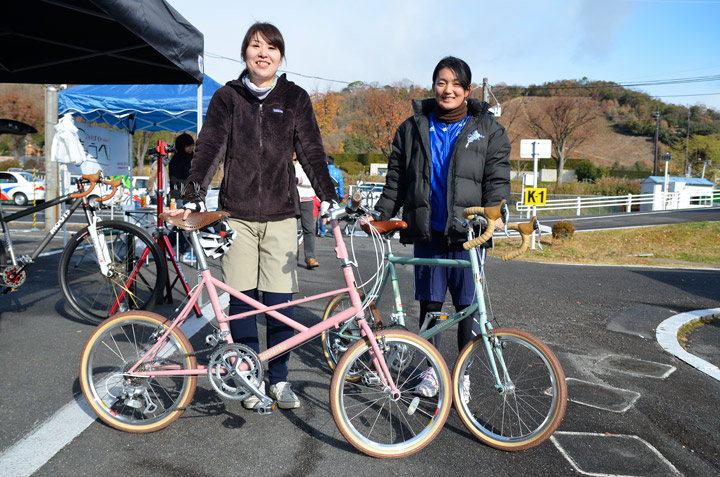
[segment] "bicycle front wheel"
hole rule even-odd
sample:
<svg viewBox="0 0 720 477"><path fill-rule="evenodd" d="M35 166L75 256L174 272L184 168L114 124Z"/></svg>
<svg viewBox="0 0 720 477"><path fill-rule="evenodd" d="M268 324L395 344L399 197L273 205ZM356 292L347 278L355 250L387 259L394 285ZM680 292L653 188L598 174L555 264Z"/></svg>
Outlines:
<svg viewBox="0 0 720 477"><path fill-rule="evenodd" d="M161 295L166 278L166 266L159 248L157 244L148 233L136 226L122 221L103 221L97 224L97 236L105 242L109 255L108 271L106 275L101 270L89 229L86 227L76 234L66 246L61 257L58 273L58 278L62 295L72 310L81 317L96 325L115 313L132 310L152 309Z"/></svg>
<svg viewBox="0 0 720 477"><path fill-rule="evenodd" d="M197 376L181 375L183 371L195 369L197 365L191 344L179 328L173 329L155 355L141 364L136 370L140 372L163 371L173 370L178 374L170 375L146 376L133 375L128 372L158 341L172 323L154 312L133 311L119 314L107 320L95 329L89 338L82 352L79 373L82 392L93 411L106 423L112 427L126 432L141 433L153 432L166 427L180 417L193 398L197 382Z"/></svg>
<svg viewBox="0 0 720 477"><path fill-rule="evenodd" d="M509 328L502 328L491 331L497 340L493 349L502 388L497 390L495 378L482 337L478 336L460 351L453 373L453 387L455 407L463 423L479 440L492 447L507 451L518 451L534 447L547 440L558 427L564 416L567 400L567 387L564 373L559 362L547 345L529 333ZM507 372L504 372L497 355L501 355Z"/></svg>
<svg viewBox="0 0 720 477"><path fill-rule="evenodd" d="M330 386L330 403L334 419L340 431L352 446L370 456L385 458L399 458L415 453L430 443L441 430L448 416L452 401L449 371L440 353L426 340L412 333L402 330L382 330L375 335L394 382L400 394L393 397L389 386L383 385L381 376L373 364L373 352L368 339L359 340L347 350L336 367ZM419 387L428 368L432 368L438 388L433 392L420 393ZM362 373L358 383L346 379L362 368Z"/></svg>

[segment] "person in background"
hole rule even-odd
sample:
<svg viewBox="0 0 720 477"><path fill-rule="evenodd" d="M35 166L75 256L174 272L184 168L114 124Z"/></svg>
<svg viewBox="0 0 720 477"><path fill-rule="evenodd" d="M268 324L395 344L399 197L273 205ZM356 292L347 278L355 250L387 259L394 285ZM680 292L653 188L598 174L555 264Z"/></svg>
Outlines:
<svg viewBox="0 0 720 477"><path fill-rule="evenodd" d="M178 207L182 207L182 191L185 185L190 172L191 163L194 153L194 140L192 136L186 132L176 137L174 142L175 150L168 167L170 190L170 198L174 198Z"/></svg>
<svg viewBox="0 0 720 477"><path fill-rule="evenodd" d="M344 180L342 171L334 165L335 161L334 156L327 156L326 160L331 178L336 182L336 192L341 201L344 199ZM325 237L327 232L326 225L327 220L319 216L318 231L318 235L321 237Z"/></svg>
<svg viewBox="0 0 720 477"><path fill-rule="evenodd" d="M186 220L192 211L205 211L204 199L212 177L222 161L224 172L218 198L218 209L230 213L229 224L237 232L233 244L222 258L222 278L225 283L268 306L286 304L298 292L297 271L297 220L300 216L300 204L292 159L294 152L313 188L323 202L325 212L337 198L325 161L326 155L310 97L307 92L277 72L285 56L285 42L279 30L273 24L257 22L251 26L242 41L241 56L246 66L237 80L230 81L215 92L209 104L204 125L197 139L195 153L183 195L185 211L177 210ZM301 404L288 381L289 352L270 361L268 368L269 388L268 395L283 409L297 408ZM230 321L233 342L245 344L259 353L258 329L255 316ZM293 336L294 328L268 317L266 346L270 348ZM232 316L253 310L251 306L231 296L228 314ZM242 401L245 408L252 409L260 401L253 395ZM286 307L277 311L292 319L294 309ZM264 382L259 385L264 394L266 386Z"/></svg>
<svg viewBox="0 0 720 477"><path fill-rule="evenodd" d="M380 220L389 220L403 207L402 219L408 224L408 228L400 231L400 243L414 244L412 256L422 258L440 258L469 260L469 254L461 245L466 239L466 230L455 218L461 218L464 209L473 206L493 206L510 197L510 145L506 132L489 111L489 103L468 97L472 89L470 68L462 59L447 56L437 64L432 75L434 98L412 101L413 115L400 125L393 140L384 189L374 208L381 213ZM420 301L420 327L429 312L440 312L449 288L456 311L466 308L474 300L474 287L471 269L424 266L414 266L415 298ZM478 331L473 317L459 322L457 340L458 349L462 349ZM437 380L432 369L428 367L418 388L421 395L432 396L437 392ZM463 399L469 400L469 376L463 376ZM440 335L436 335L435 347L440 348Z"/></svg>
<svg viewBox="0 0 720 477"><path fill-rule="evenodd" d="M318 267L320 263L316 260L314 241L314 214L316 194L309 180L302 167L298 162L295 156L293 161L300 203L301 225L303 236L303 245L306 265L309 270Z"/></svg>
<svg viewBox="0 0 720 477"><path fill-rule="evenodd" d="M185 185L190 172L191 163L194 153L194 140L192 136L186 132L176 137L174 143L175 151L169 164L168 169L169 195L171 200L175 198L177 207L182 207L182 191ZM193 253L190 245L183 233L176 234L178 238L178 249L180 256L183 261L194 261Z"/></svg>

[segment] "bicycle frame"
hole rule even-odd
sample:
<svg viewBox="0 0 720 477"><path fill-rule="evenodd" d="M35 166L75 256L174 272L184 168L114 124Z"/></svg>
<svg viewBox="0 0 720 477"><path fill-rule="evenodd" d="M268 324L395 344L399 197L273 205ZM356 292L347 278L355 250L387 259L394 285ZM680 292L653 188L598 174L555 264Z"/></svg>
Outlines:
<svg viewBox="0 0 720 477"><path fill-rule="evenodd" d="M14 275L16 276L24 272L44 250L57 233L65 224L69 218L78 208L82 203L88 224L92 226L98 221L93 207L89 205L85 197L76 197L73 201L68 209L63 213L41 242L34 250L31 255L20 259L20 268L14 271ZM18 259L15 255L9 228L6 224L10 222L37 212L71 200L74 192L72 192L27 209L6 216L3 212L2 204L0 202L0 224L6 243L5 245L13 266L18 267ZM14 287L7 285L0 290L3 294L8 293ZM97 257L103 257L107 258L107 249L102 253L98 253ZM100 263L101 269L104 264Z"/></svg>
<svg viewBox="0 0 720 477"><path fill-rule="evenodd" d="M492 325L488 317L485 299L483 291L484 259L480 259L477 246L469 250L470 260L454 259L440 259L393 256L390 239L383 237L387 249L384 278L378 289L378 293L366 296L362 306L366 306L371 302L380 300L389 279L392 285L394 310L391 314L392 319L391 323L405 326L405 315L399 289L396 265L416 265L465 268L472 268L475 296L474 302L461 311L438 320L434 326L428 329L423 328L419 330L418 334L427 340L449 328L477 312L479 317L478 322L488 356L492 356L493 350L497 359L489 359L496 382L496 387L500 390L504 389L500 379L496 362L500 362L503 374L507 375L507 370L500 349L492 345L488 332L492 330ZM350 333L346 333L349 322L342 325L336 334L346 339L357 339ZM471 241L474 237L473 227L468 227L467 241Z"/></svg>
<svg viewBox="0 0 720 477"><path fill-rule="evenodd" d="M294 336L258 354L262 363L287 352L317 336L327 329L338 326L345 321L355 316L363 336L368 337L373 351L372 357L376 370L380 370L380 378L384 386L388 386L393 394L399 396L399 392L392 378L380 348L369 325L362 314L362 302L355 286L355 277L342 236L338 220L333 218L331 225L336 244L336 255L340 262L346 286L342 288L268 307L227 285L212 276L208 267L205 253L199 243L198 233L194 230L191 235L192 243L197 253L201 271L201 282L191 293L188 301L181 312L155 344L127 373L135 376L192 375L208 374L208 367L203 365L188 370L170 369L146 371L138 371L143 362L156 356L161 352L167 338L173 330L184 322L203 291L207 290L221 332L226 333L229 344L233 343L230 331L229 322L236 319L242 319L263 313L288 325L299 332ZM351 298L352 306L328 319L322 321L311 327L307 327L281 314L277 310L338 295L347 292ZM218 290L226 292L255 308L251 311L229 316L225 315L219 300Z"/></svg>

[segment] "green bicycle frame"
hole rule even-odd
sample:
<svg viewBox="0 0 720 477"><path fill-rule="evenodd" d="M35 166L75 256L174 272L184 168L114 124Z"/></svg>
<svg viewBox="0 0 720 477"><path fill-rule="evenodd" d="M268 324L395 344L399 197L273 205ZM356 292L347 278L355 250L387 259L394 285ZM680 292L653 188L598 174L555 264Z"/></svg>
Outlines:
<svg viewBox="0 0 720 477"><path fill-rule="evenodd" d="M498 391L502 392L505 387L500 380L496 361L500 361L503 374L509 379L500 347L492 343L487 331L492 330L491 322L488 318L482 282L482 270L477 247L470 250L470 260L454 259L441 259L406 257L393 256L390 239L384 238L388 251L385 256L386 260L384 278L376 294L365 297L363 306L373 301L379 302L389 279L392 287L394 310L391 314L391 325L395 324L405 327L405 318L406 314L403 308L395 265L418 265L463 268L472 268L475 294L475 299L472 304L459 312L448 316L444 319L436 320L436 324L428 329L421 329L418 334L427 340L465 319L470 317L476 312L478 313L480 330L488 356L496 355L496 360L490 359ZM351 340L358 339L348 329L351 319L336 332L342 338ZM470 226L468 232L468 242L475 237Z"/></svg>

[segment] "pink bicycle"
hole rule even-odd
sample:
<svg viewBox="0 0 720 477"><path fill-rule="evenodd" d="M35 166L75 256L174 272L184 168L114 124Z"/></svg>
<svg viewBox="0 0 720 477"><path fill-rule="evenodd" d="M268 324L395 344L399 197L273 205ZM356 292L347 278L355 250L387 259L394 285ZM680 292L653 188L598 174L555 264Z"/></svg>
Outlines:
<svg viewBox="0 0 720 477"><path fill-rule="evenodd" d="M83 393L94 412L108 425L127 432L144 433L162 429L178 419L189 405L195 392L198 376L206 376L212 388L223 398L243 400L253 394L260 399L254 410L261 414L272 412L276 403L258 389L263 377L263 363L296 347L355 316L363 337L350 347L337 364L330 385L330 405L333 417L341 433L358 450L375 457L392 458L407 456L425 447L439 432L447 419L452 402L451 376L441 354L426 340L405 330L393 329L376 330L366 321L361 299L356 288L355 273L342 237L339 220L359 220L367 211L354 202L351 207L331 209L329 218L344 281L342 288L270 307L265 306L213 277L208 268L206 254L200 242L201 230L225 218L225 212L208 212L191 214L187 221L163 214L163 220L189 232L191 243L196 250L201 272L201 281L191 292L188 301L175 319L169 320L151 312L129 311L112 317L101 323L88 339L81 356L79 375ZM297 332L293 337L257 355L250 347L233 342L228 322L260 313L292 326ZM199 364L197 354L179 327L189 315L203 290L207 291L217 320L217 327L205 340L211 347L207 363ZM344 294L349 294L352 306L309 328L276 312L282 308ZM253 311L227 316L220 305L219 292L226 292L253 306ZM421 396L417 388L428 365L434 369L440 386L433 397Z"/></svg>

